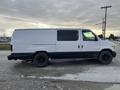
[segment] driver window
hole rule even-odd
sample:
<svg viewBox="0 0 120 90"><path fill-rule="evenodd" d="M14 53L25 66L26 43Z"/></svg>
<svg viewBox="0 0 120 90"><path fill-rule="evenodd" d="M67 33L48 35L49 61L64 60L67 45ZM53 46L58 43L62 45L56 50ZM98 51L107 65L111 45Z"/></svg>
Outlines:
<svg viewBox="0 0 120 90"><path fill-rule="evenodd" d="M96 41L97 37L96 39L95 33L94 35L91 31L85 30L82 31L83 41Z"/></svg>

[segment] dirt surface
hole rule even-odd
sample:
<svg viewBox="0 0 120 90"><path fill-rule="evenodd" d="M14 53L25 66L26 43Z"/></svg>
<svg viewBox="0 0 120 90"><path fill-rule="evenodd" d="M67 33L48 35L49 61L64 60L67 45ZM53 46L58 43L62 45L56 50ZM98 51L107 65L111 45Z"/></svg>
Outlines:
<svg viewBox="0 0 120 90"><path fill-rule="evenodd" d="M0 89L3 90L110 90L114 89L115 90L119 90L118 87L120 87L119 84L115 83L106 83L94 82L78 81L66 80L48 79L40 78L38 77L50 76L48 77L53 76L58 77L63 75L68 74L82 73L89 70L90 68L94 68L103 67L99 63L93 60L80 61L76 61L72 60L71 61L63 60L60 61L56 60L52 60L52 65L51 63L48 67L40 68L33 67L31 63L23 63L20 61L9 61L8 62L7 57L10 53L10 51L0 51ZM118 45L116 50L117 52L117 56L114 60L108 67L120 67L119 59L120 53L119 43L116 44Z"/></svg>

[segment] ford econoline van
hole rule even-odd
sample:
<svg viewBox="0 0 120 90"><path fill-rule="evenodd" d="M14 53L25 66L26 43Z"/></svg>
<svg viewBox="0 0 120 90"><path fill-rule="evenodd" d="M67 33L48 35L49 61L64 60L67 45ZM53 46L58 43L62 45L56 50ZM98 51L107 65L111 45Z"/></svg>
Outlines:
<svg viewBox="0 0 120 90"><path fill-rule="evenodd" d="M11 60L32 60L34 66L40 67L47 66L49 62L50 59L59 59L78 58L91 59L95 59L101 63L104 64L108 64L112 62L113 57L115 57L116 56L115 47L114 43L111 42L107 40L102 40L95 35L91 30L87 29L16 29L13 33L11 40L11 55L8 56L8 59Z"/></svg>

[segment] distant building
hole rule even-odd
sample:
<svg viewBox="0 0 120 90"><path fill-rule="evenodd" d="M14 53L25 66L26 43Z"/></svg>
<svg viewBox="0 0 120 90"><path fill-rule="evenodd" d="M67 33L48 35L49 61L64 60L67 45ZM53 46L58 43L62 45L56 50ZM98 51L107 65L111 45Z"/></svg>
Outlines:
<svg viewBox="0 0 120 90"><path fill-rule="evenodd" d="M11 38L9 37L0 37L0 42L10 42Z"/></svg>
<svg viewBox="0 0 120 90"><path fill-rule="evenodd" d="M116 39L116 41L120 41L120 37Z"/></svg>

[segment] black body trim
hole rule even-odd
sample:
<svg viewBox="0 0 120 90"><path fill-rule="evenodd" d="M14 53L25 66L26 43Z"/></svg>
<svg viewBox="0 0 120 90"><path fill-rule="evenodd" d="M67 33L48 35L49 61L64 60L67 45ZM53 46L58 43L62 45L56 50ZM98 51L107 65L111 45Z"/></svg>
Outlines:
<svg viewBox="0 0 120 90"><path fill-rule="evenodd" d="M50 57L53 58L63 59L66 58L96 58L98 56L99 52L55 52L53 53L49 53Z"/></svg>
<svg viewBox="0 0 120 90"><path fill-rule="evenodd" d="M18 59L25 60L32 59L33 58L33 54L31 53L12 53L12 54L8 56L8 60L13 60L11 59L17 60Z"/></svg>
<svg viewBox="0 0 120 90"><path fill-rule="evenodd" d="M52 52L48 53L49 57L52 58L58 59L71 58L92 58L97 59L97 58L99 54L99 50L98 52L96 51L92 52ZM26 60L33 59L33 57L34 53L12 53L12 54L8 56L8 60L13 60L11 59L18 60L16 59ZM116 52L114 52L112 54L114 58L116 56Z"/></svg>

